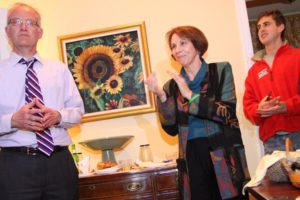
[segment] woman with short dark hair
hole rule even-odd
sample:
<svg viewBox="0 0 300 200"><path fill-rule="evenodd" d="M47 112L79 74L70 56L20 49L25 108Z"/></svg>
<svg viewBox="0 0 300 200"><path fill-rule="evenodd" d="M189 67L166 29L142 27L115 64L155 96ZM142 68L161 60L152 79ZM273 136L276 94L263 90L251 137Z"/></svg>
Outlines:
<svg viewBox="0 0 300 200"><path fill-rule="evenodd" d="M164 84L163 88L159 87L155 74L150 75L146 81L149 88L157 97L157 101L160 120L162 127L168 134L179 137L179 158L177 162L179 173L180 189L183 199L202 200L237 199L243 199L241 193L244 182L249 176L245 157L243 144L240 133L238 120L236 116L236 100L234 83L231 66L228 62L210 63L209 65L202 57L208 47L208 43L206 38L202 31L192 26L180 26L170 30L167 34L167 39L173 58L182 65L180 74L169 72L171 79Z"/></svg>

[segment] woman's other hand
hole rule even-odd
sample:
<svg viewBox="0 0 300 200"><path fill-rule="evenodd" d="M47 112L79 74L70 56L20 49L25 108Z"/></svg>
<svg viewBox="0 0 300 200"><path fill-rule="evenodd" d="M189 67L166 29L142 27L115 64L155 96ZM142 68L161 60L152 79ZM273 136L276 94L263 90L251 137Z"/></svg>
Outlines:
<svg viewBox="0 0 300 200"><path fill-rule="evenodd" d="M149 90L159 97L162 102L165 102L166 100L166 94L164 90L159 86L158 85L158 81L155 73L153 73L145 80L145 84L148 86Z"/></svg>

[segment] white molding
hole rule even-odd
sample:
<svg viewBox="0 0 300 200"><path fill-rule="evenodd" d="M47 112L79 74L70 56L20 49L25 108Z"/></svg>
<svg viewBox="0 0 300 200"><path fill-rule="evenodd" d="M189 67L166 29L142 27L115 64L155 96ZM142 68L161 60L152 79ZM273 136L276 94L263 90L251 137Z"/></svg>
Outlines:
<svg viewBox="0 0 300 200"><path fill-rule="evenodd" d="M243 50L244 59L245 63L248 68L248 69L252 66L253 62L252 63L251 58L253 55L253 49L251 36L250 31L249 23L248 19L248 15L246 5L246 1L244 0L235 0L236 2L236 6L238 21L240 29L241 38L242 40L241 41L243 46L244 52Z"/></svg>
<svg viewBox="0 0 300 200"><path fill-rule="evenodd" d="M241 39L242 48L243 52L242 54L244 63L247 68L248 71L253 64L253 60L252 62L251 58L253 55L253 49L248 18L248 15L246 5L246 1L244 0L235 0L237 19L238 22ZM248 165L249 167L249 163L253 168L253 163L255 167L256 167L259 161L264 154L263 150L263 146L261 140L259 139L258 128L259 127L256 127L254 136L250 136L246 134L243 137L244 142L246 150L246 155L251 154L252 155L247 157L248 161ZM257 147L257 151L252 149ZM252 143L250 145L245 143L250 143L248 142Z"/></svg>

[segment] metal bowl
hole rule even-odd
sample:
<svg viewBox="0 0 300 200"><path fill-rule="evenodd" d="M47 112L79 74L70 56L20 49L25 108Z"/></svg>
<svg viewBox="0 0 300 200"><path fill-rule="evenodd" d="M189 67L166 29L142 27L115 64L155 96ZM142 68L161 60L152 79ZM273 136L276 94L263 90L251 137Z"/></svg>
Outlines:
<svg viewBox="0 0 300 200"><path fill-rule="evenodd" d="M113 150L120 150L126 146L134 136L130 135L126 135L124 136L120 136L103 138L93 139L80 142L78 143L93 150L101 150L102 152L102 162L110 161L115 162L117 163Z"/></svg>
<svg viewBox="0 0 300 200"><path fill-rule="evenodd" d="M123 135L125 136L108 137L104 138L92 139L80 142L78 143L86 147L90 148L94 150L107 150L118 149L122 149L125 145L129 143L130 139L134 137L135 136L129 135Z"/></svg>

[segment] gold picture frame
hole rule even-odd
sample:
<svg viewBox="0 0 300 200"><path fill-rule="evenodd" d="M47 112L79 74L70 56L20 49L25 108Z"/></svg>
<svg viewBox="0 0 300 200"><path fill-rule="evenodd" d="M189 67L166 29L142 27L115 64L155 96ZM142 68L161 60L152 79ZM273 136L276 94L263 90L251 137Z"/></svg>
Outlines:
<svg viewBox="0 0 300 200"><path fill-rule="evenodd" d="M130 24L112 27L86 32L67 35L58 37L58 41L60 56L61 60L68 65L84 103L85 109L85 113L82 121L85 122L112 118L139 114L153 112L156 110L153 94L147 90L144 84L145 78L151 73L145 27L144 22Z"/></svg>

